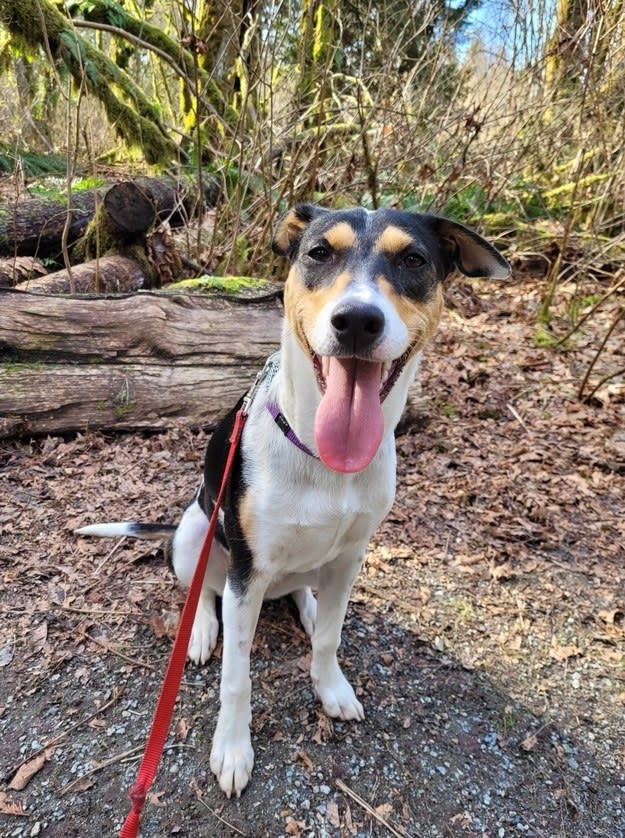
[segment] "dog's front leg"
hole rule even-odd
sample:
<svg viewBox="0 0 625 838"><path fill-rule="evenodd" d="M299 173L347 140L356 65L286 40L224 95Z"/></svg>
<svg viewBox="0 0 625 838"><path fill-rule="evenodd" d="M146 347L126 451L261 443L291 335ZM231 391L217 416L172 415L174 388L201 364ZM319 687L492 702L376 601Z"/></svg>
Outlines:
<svg viewBox="0 0 625 838"><path fill-rule="evenodd" d="M352 586L361 565L363 555L341 557L320 568L317 599L317 617L312 642L311 676L316 691L323 705L325 711L329 716L347 720L353 719L360 720L364 719L364 711L351 686L342 672L337 660L337 652L341 638L341 631Z"/></svg>
<svg viewBox="0 0 625 838"><path fill-rule="evenodd" d="M244 594L236 594L228 580L225 586L222 606L223 638L222 671L220 693L220 709L210 757L210 766L224 792L229 798L234 792L238 797L249 781L252 772L254 757L250 734L251 706L250 652L258 618L267 585L260 573L250 580Z"/></svg>

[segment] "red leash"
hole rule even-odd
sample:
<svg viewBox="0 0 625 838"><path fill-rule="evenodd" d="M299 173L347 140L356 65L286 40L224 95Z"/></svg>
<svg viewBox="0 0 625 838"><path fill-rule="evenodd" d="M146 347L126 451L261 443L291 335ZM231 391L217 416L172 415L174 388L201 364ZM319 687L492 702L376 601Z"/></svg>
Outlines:
<svg viewBox="0 0 625 838"><path fill-rule="evenodd" d="M188 646L210 552L218 520L218 514L246 419L254 387L237 413L229 441L230 445L221 484L206 535L184 606L152 724L136 780L129 793L132 807L119 833L120 838L136 838L139 832L140 820L147 793L155 778L168 733L179 688L186 661Z"/></svg>

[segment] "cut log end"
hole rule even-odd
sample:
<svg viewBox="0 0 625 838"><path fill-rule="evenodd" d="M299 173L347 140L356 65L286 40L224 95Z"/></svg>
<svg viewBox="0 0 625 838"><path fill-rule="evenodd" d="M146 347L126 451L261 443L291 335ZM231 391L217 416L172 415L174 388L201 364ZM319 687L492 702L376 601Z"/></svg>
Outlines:
<svg viewBox="0 0 625 838"><path fill-rule="evenodd" d="M117 184L110 188L104 198L103 205L110 219L121 232L135 235L148 230L156 220L156 208L150 191L131 181L125 181Z"/></svg>

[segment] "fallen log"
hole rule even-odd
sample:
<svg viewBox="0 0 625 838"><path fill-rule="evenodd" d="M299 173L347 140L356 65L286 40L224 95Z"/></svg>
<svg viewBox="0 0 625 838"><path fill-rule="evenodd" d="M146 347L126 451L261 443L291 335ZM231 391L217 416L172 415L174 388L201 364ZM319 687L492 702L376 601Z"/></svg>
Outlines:
<svg viewBox="0 0 625 838"><path fill-rule="evenodd" d="M27 281L35 277L45 276L47 273L45 266L37 260L31 257L14 257L10 259L0 259L0 287L11 287L15 286L19 283Z"/></svg>
<svg viewBox="0 0 625 838"><path fill-rule="evenodd" d="M75 298L41 295L0 288L0 437L54 434L92 429L123 430L158 430L182 423L192 426L209 426L236 402L279 341L281 310L276 303L243 308L197 295L145 292L119 297Z"/></svg>
<svg viewBox="0 0 625 838"><path fill-rule="evenodd" d="M59 258L61 252L61 241L69 211L68 245L72 245L85 234L86 229L96 210L112 187L110 185L93 189L72 192L70 211L65 198L35 197L4 204L0 207L0 256L22 255ZM132 181L133 187L125 192L133 191L144 207L137 214L137 219L144 221L145 205L157 221L168 220L171 226L182 226L194 215L198 206L198 191L192 180L165 176L158 178L138 177ZM124 223L132 223L133 208L126 212L127 222L124 222L123 189L118 197L117 207L113 206L113 212L117 211L123 228ZM204 200L209 205L214 205L217 195L214 181L209 180L205 188ZM115 197L109 200L114 205Z"/></svg>
<svg viewBox="0 0 625 838"><path fill-rule="evenodd" d="M15 290L46 294L96 294L129 293L142 289L149 289L173 282L179 278L182 271L182 262L172 237L167 230L159 229L147 236L142 236L126 244L118 240L117 246L122 250L72 266L70 270L60 270L42 277L21 282L15 286Z"/></svg>
<svg viewBox="0 0 625 838"><path fill-rule="evenodd" d="M63 270L35 279L23 281L14 288L18 291L45 294L64 294L72 292L77 294L110 293L131 293L149 285L149 278L146 273L146 265L130 257L117 254L102 257L72 267L71 272Z"/></svg>

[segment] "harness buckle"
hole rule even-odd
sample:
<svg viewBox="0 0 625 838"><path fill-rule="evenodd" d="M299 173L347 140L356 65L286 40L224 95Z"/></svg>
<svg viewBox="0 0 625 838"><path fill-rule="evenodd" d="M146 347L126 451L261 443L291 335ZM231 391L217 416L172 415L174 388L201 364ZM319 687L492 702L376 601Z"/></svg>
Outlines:
<svg viewBox="0 0 625 838"><path fill-rule="evenodd" d="M241 411L244 416L248 415L255 396L261 384L267 381L268 385L273 380L279 368L280 362L280 355L279 351L269 356L263 368L258 372L254 381L242 400L241 407Z"/></svg>

